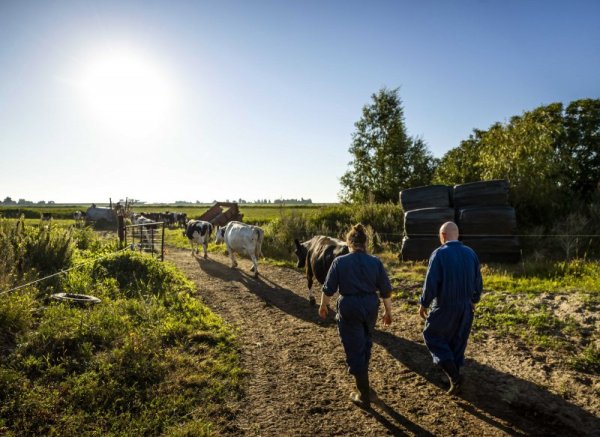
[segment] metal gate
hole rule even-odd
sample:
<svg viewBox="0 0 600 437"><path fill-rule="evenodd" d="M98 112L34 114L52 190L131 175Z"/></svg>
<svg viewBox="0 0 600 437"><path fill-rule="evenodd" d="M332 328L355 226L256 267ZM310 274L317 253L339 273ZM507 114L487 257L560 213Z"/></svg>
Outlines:
<svg viewBox="0 0 600 437"><path fill-rule="evenodd" d="M124 242L126 246L128 245L134 250L138 250L141 252L152 253L150 255L159 257L162 262L164 259L164 248L165 222L152 222L148 223L129 225L124 226Z"/></svg>

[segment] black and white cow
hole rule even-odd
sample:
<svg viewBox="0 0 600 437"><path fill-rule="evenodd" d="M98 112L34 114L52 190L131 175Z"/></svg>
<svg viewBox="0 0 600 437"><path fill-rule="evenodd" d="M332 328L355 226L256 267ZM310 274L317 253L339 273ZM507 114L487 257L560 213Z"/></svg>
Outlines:
<svg viewBox="0 0 600 437"><path fill-rule="evenodd" d="M207 259L207 247L212 231L213 227L210 222L198 220L191 220L186 223L186 228L183 234L187 237L191 245L192 255L194 255L194 245L196 245L196 253L199 253L199 245L202 245L204 249L204 258Z"/></svg>
<svg viewBox="0 0 600 437"><path fill-rule="evenodd" d="M334 259L339 256L349 253L349 249L346 243L338 239L322 235L318 235L302 243L297 239L294 240L296 248L295 253L298 258L297 268L306 268L306 273L309 301L311 305L316 305L316 300L312 289L313 279L313 275L321 285L324 283L328 272Z"/></svg>
<svg viewBox="0 0 600 437"><path fill-rule="evenodd" d="M85 213L81 211L78 210L73 213L73 217L77 225L81 225L83 222L85 218Z"/></svg>
<svg viewBox="0 0 600 437"><path fill-rule="evenodd" d="M248 255L251 259L253 263L252 271L254 272L254 276L258 277L258 264L257 260L263 255L261 250L264 237L264 232L260 227L243 223L241 222L233 221L228 223L225 227L221 227L217 228L216 239L217 244L224 242L231 259L231 268L238 266L234 256L234 252Z"/></svg>

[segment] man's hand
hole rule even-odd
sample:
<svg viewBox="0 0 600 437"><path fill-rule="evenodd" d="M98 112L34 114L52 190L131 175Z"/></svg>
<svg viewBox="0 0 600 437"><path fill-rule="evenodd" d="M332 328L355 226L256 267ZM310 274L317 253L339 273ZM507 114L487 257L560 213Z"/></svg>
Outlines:
<svg viewBox="0 0 600 437"><path fill-rule="evenodd" d="M392 321L392 317L390 313L386 311L383 316L382 319L384 326L388 326L391 325Z"/></svg>
<svg viewBox="0 0 600 437"><path fill-rule="evenodd" d="M328 306L325 304L321 303L320 307L319 308L319 315L321 319L326 319L328 312Z"/></svg>
<svg viewBox="0 0 600 437"><path fill-rule="evenodd" d="M419 308L418 312L421 318L425 320L427 317L427 307L426 309L423 305L419 305Z"/></svg>

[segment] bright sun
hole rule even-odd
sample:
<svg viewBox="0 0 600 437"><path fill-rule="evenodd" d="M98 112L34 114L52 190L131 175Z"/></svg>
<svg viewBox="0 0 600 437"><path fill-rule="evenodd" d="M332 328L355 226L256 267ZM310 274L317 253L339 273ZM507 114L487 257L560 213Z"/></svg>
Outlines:
<svg viewBox="0 0 600 437"><path fill-rule="evenodd" d="M173 86L165 73L154 63L140 54L127 50L114 50L96 55L85 64L79 84L86 104L89 108L94 120L100 123L104 129L109 129L114 133L138 137L144 137L158 130L166 128L168 119L174 104Z"/></svg>

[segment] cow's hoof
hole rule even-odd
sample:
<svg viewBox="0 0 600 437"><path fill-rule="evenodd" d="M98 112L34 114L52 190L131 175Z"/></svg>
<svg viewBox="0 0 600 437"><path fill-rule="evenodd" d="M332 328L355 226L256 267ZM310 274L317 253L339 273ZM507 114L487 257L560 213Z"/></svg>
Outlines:
<svg viewBox="0 0 600 437"><path fill-rule="evenodd" d="M253 265L250 270L252 272L256 271L255 270L255 268Z"/></svg>
<svg viewBox="0 0 600 437"><path fill-rule="evenodd" d="M310 297L309 300L311 306L316 306L316 299L314 297Z"/></svg>
<svg viewBox="0 0 600 437"><path fill-rule="evenodd" d="M206 253L204 256L204 259L207 259L208 257Z"/></svg>

